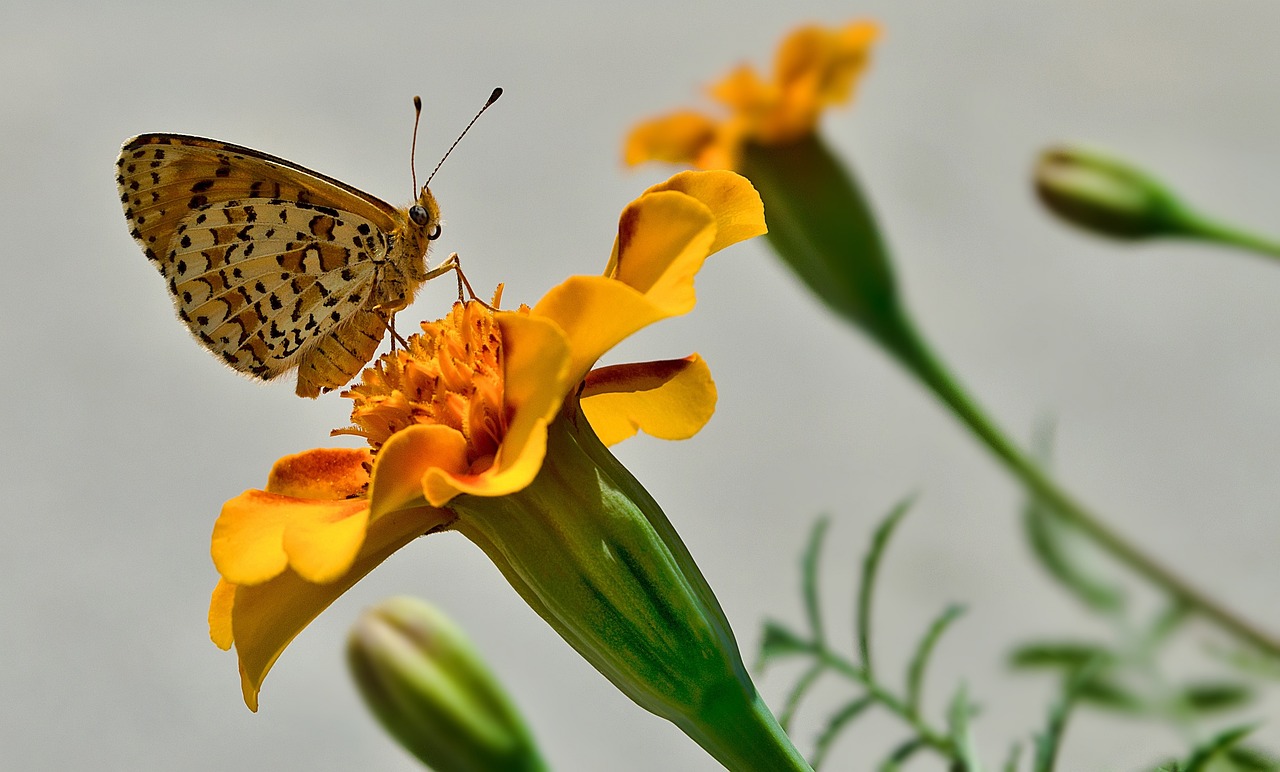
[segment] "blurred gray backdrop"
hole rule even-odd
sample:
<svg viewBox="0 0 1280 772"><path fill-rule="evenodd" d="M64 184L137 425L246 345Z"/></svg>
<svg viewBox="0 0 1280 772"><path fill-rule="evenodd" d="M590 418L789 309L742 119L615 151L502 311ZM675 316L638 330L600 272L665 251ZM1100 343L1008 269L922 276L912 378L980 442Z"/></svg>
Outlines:
<svg viewBox="0 0 1280 772"><path fill-rule="evenodd" d="M945 357L1006 428L1023 438L1046 415L1059 421L1056 467L1062 480L1123 530L1251 617L1279 629L1280 373L1280 266L1221 250L1173 244L1121 250L1050 222L1029 196L1028 169L1038 149L1060 139L1088 140L1156 169L1199 204L1265 230L1280 231L1280 110L1276 107L1280 6L1268 1L745 2L509 5L486 3L3 3L0 7L0 228L4 236L0 340L5 538L0 539L0 760L7 769L416 769L364 711L343 667L344 632L361 608L393 593L416 593L444 607L467 628L522 707L553 766L566 770L717 769L689 739L620 696L525 607L476 548L451 534L410 545L334 605L288 649L266 683L257 716L242 706L234 657L208 643L209 533L222 501L264 481L277 456L328 443L327 430L347 422L347 400L298 401L289 385L258 386L220 366L176 322L161 280L128 236L115 191L112 164L124 139L147 130L192 133L252 146L328 173L399 205L409 199L410 96L426 101L418 163L429 169L495 85L507 90L432 182L447 222L434 256L460 251L477 290L506 281L506 303L532 302L567 275L602 271L622 206L671 170L621 168L620 140L633 120L680 105L703 105L700 88L744 59L767 67L777 40L798 22L877 18L886 32L852 108L829 114L823 133L864 179L892 244L905 297ZM1041 724L1052 683L1005 669L1007 646L1017 638L1102 634L1033 564L1017 526L1020 489L936 403L860 337L816 306L759 242L717 254L699 277L699 308L629 340L609 361L703 353L716 375L721 400L713 423L688 443L633 439L617 452L666 509L718 593L750 660L766 616L799 622L797 560L815 516L833 516L826 566L832 630L847 629L853 577L873 521L910 491L920 499L888 553L876 609L880 662L899 669L928 621L948 601L971 609L942 645L928 698L933 716L962 679L982 704L978 744L993 765ZM1071 726L1061 768L1132 770L1184 746L1170 730L1083 714ZM866 769L903 735L895 721L875 717L839 742L830 769ZM806 751L840 690L828 688L801 718L795 741ZM429 286L406 316L435 319L453 299L450 281ZM783 669L756 679L775 710L795 674ZM1251 711L1260 720L1280 714L1274 702ZM1280 746L1275 721L1258 736Z"/></svg>

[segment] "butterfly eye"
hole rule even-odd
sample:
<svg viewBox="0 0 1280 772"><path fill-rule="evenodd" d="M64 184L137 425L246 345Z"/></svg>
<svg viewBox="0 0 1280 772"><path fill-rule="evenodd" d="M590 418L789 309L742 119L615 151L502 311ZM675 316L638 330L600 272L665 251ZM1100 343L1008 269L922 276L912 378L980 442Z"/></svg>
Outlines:
<svg viewBox="0 0 1280 772"><path fill-rule="evenodd" d="M434 240L438 239L442 232L440 224L436 224L432 231L428 235L428 240Z"/></svg>
<svg viewBox="0 0 1280 772"><path fill-rule="evenodd" d="M419 205L414 205L409 210L409 216L413 223L419 226L426 226L429 221L429 216L425 208Z"/></svg>

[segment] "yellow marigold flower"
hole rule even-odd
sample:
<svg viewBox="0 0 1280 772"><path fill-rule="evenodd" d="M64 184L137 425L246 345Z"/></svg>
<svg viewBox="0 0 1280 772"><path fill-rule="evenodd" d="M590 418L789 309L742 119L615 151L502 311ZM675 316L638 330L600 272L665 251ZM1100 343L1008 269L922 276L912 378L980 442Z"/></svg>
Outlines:
<svg viewBox="0 0 1280 772"><path fill-rule="evenodd" d="M245 702L254 711L264 677L289 642L331 602L400 547L430 531L455 527L472 537L477 526L458 513L527 489L548 462L549 427L571 423L584 415L606 445L641 431L671 439L692 436L710 418L716 393L708 368L700 357L592 369L597 360L618 342L654 321L689 312L695 303L693 279L708 255L764 231L763 207L751 184L735 173L683 172L653 187L625 208L605 275L569 277L530 308L497 312L476 301L456 305L448 316L410 337L408 348L382 357L346 395L355 402L350 433L367 437L369 449L318 449L283 458L274 465L265 490L250 490L225 503L214 529L211 552L221 578L213 594L209 619L212 639L222 648L236 647ZM567 426L557 436L568 437L577 430Z"/></svg>
<svg viewBox="0 0 1280 772"><path fill-rule="evenodd" d="M776 54L772 81L764 79L749 65L741 65L708 90L713 98L729 109L728 117L719 120L691 110L682 110L642 122L633 129L625 142L624 159L629 166L652 160L691 165L703 169L739 169L744 144L777 145L792 143L814 132L823 109L850 100L856 80L868 64L871 45L879 35L878 26L868 21L855 21L839 29L814 25L798 28L783 41Z"/></svg>

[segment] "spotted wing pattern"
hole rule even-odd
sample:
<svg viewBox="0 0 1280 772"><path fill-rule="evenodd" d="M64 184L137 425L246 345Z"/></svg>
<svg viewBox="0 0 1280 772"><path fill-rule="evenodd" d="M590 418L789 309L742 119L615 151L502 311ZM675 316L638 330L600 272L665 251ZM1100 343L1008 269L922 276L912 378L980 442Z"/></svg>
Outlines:
<svg viewBox="0 0 1280 772"><path fill-rule="evenodd" d="M338 181L267 154L212 140L168 134L141 135L125 144L119 160L117 180L131 233L166 279L179 316L204 346L238 371L269 380L299 366L298 395L311 396L346 383L371 359L386 329L390 313L378 303L377 286L394 238L404 227L406 213Z"/></svg>

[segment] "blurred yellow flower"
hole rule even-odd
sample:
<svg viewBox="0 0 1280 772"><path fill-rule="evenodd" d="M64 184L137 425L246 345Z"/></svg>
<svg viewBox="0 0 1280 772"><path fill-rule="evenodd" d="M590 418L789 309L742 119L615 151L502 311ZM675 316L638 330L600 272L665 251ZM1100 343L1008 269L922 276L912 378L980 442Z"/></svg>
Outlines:
<svg viewBox="0 0 1280 772"><path fill-rule="evenodd" d="M813 132L823 109L850 100L856 80L868 65L871 45L879 35L879 27L870 21L855 21L839 29L812 25L799 28L786 37L777 51L772 81L763 79L750 65L741 65L708 90L712 97L728 108L729 116L719 120L691 110L681 110L639 123L625 141L624 158L629 166L652 160L691 165L701 169L738 169L744 142L766 145L788 144Z"/></svg>
<svg viewBox="0 0 1280 772"><path fill-rule="evenodd" d="M591 369L599 358L620 341L654 321L689 312L695 304L694 279L704 260L717 250L765 232L761 199L747 180L729 171L684 172L651 188L624 209L605 275L571 277L548 292L534 307L500 312L476 301L456 304L449 315L408 339L408 348L383 356L346 395L355 401L351 428L336 431L367 437L369 449L317 449L280 459L273 468L265 490L250 490L225 503L213 532L211 554L221 578L212 596L209 620L212 640L223 649L236 646L245 702L254 711L264 677L289 642L328 605L391 554L421 534L450 527L459 516L448 507L457 496L503 497L527 488L542 469L548 452L548 428L554 421L587 419L606 445L641 431L671 440L693 436L712 416L716 395L708 367L696 354L684 359Z"/></svg>

